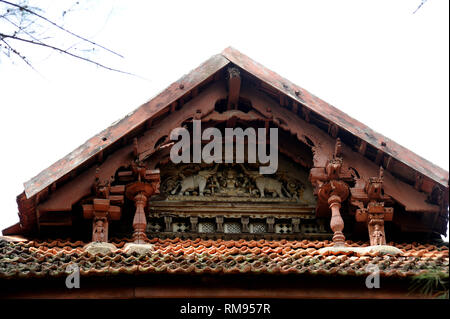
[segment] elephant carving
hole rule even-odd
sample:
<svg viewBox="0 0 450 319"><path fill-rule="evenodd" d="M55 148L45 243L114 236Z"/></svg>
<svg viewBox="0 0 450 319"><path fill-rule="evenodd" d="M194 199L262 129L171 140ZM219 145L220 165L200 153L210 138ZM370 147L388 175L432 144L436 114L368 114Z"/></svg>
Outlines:
<svg viewBox="0 0 450 319"><path fill-rule="evenodd" d="M241 166L243 170L250 178L254 180L256 186L260 193L260 197L265 197L265 191L277 194L280 198L284 198L283 191L290 198L290 194L284 187L281 182L273 178L263 176L257 171L248 171L242 164Z"/></svg>
<svg viewBox="0 0 450 319"><path fill-rule="evenodd" d="M178 195L182 195L185 191L192 191L198 189L200 197L201 195L202 197L208 180L212 175L216 174L218 168L217 164L214 169L208 170L204 170L200 171L196 174L189 176L185 177L181 174L182 178L181 182L172 190L172 195L176 193L177 189L181 187L180 192L179 190Z"/></svg>

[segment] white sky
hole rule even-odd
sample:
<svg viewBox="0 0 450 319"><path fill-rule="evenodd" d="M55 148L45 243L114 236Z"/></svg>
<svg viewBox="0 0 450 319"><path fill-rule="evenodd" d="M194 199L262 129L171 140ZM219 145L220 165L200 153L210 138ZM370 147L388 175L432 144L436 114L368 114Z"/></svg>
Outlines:
<svg viewBox="0 0 450 319"><path fill-rule="evenodd" d="M449 157L449 0L428 0L417 13L413 14L421 0L373 1L316 1L84 1L64 18L64 26L124 55L124 60L102 53L87 55L108 65L138 74L148 80L110 72L59 54L23 46L22 51L33 63L39 74L18 61L13 64L4 56L0 56L0 103L2 144L0 162L2 181L0 188L0 230L18 222L16 196L23 191L23 183L83 143L88 139L145 102L205 60L230 45L291 81L299 85L372 128L448 171ZM55 18L70 1L32 1L43 6L49 16Z"/></svg>

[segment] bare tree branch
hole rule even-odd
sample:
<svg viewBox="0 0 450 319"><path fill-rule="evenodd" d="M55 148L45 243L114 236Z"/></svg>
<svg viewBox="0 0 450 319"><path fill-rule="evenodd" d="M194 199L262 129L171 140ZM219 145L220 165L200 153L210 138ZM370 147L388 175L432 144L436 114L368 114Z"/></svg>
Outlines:
<svg viewBox="0 0 450 319"><path fill-rule="evenodd" d="M37 72L37 71L26 58L15 49L11 46L10 47L9 43L4 40L4 38L1 38L0 41L1 41L6 44L7 48L9 48L9 50L18 56L31 68L35 71Z"/></svg>
<svg viewBox="0 0 450 319"><path fill-rule="evenodd" d="M0 30L0 44L4 42L4 45L0 45L0 49L3 49L5 54L9 57L11 52L22 60L30 67L37 72L29 59L24 56L15 46L13 41L21 42L53 50L83 61L90 63L107 70L137 77L149 81L149 80L141 76L105 65L89 58L84 57L78 53L80 49L71 49L77 44L73 44L66 48L61 45L54 45L45 40L50 38L41 36L47 34L50 29L55 27L72 36L77 38L78 42L91 44L94 46L88 51L93 51L97 47L122 58L123 56L90 40L76 34L38 13L43 10L38 7L35 8L27 5L27 0L24 0L25 4L18 4L5 0L0 0L0 3L6 4L7 8L0 16L0 21L5 20L15 28L11 30ZM45 31L36 33L41 28L45 28ZM40 19L45 22L43 24L39 23Z"/></svg>
<svg viewBox="0 0 450 319"><path fill-rule="evenodd" d="M425 3L426 2L428 1L426 0L421 0L421 2L417 9L412 13L415 14Z"/></svg>
<svg viewBox="0 0 450 319"><path fill-rule="evenodd" d="M29 37L38 42L44 44L41 40L38 39L28 32L27 33L26 28L29 26L23 27L22 27L13 22L6 17L3 17L3 19L10 23L20 30L21 31L28 35Z"/></svg>
<svg viewBox="0 0 450 319"><path fill-rule="evenodd" d="M76 34L68 30L52 21L41 15L23 6L3 0L0 0L0 2L4 3L11 6L18 8L33 15L38 17L69 34L80 39L84 41L92 44L105 50L122 58L124 57L120 54L103 46L83 37Z"/></svg>
<svg viewBox="0 0 450 319"><path fill-rule="evenodd" d="M78 55L72 53L60 48L41 42L34 41L22 38L15 35L9 35L1 33L0 34L0 39L4 42L3 40L7 38L13 39L19 41L20 41L31 44L48 48L71 56L78 59L94 64L100 67L108 70L117 72L142 78L142 77L139 76L135 74L117 69L106 66L100 63Z"/></svg>

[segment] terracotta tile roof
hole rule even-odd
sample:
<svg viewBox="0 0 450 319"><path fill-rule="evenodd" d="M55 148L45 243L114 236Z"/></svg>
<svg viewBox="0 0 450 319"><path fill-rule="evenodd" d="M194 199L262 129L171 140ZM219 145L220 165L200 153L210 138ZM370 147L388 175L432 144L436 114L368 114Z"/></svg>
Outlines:
<svg viewBox="0 0 450 319"><path fill-rule="evenodd" d="M449 251L447 246L437 246L426 244L402 244L388 243L404 251L401 256L383 255L376 253L367 253L359 255L352 253L333 255L323 255L318 252L320 248L333 245L328 241L293 241L281 240L277 241L261 240L212 240L161 239L155 238L150 241L154 246L154 251L143 256L136 253L128 254L124 249L125 241L113 241L118 250L105 255L92 255L82 249L86 243L79 241L74 242L57 240L46 242L39 241L11 242L0 240L0 279L7 278L11 279L32 277L43 278L65 276L65 268L72 263L78 263L81 276L99 276L103 275L159 273L172 274L229 274L250 273L257 274L264 273L273 274L346 275L357 276L366 274L366 268L369 263L379 266L381 276L396 277L406 277L416 275L432 269L449 273ZM348 246L367 246L367 243L346 241Z"/></svg>

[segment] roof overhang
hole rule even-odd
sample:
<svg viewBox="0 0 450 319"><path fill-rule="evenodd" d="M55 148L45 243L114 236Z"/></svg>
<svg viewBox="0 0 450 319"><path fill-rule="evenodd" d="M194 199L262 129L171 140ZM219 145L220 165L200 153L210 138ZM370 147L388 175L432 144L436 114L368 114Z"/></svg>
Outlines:
<svg viewBox="0 0 450 319"><path fill-rule="evenodd" d="M172 84L158 95L106 129L93 137L69 154L41 172L36 176L24 183L25 195L29 199L76 169L123 137L128 134L165 109L169 107L172 103L231 63L241 68L261 81L299 103L311 111L316 113L370 145L401 162L416 172L425 176L444 187L448 189L448 172L377 132L305 90L251 59L233 48L229 47L219 54L212 57L195 69Z"/></svg>

